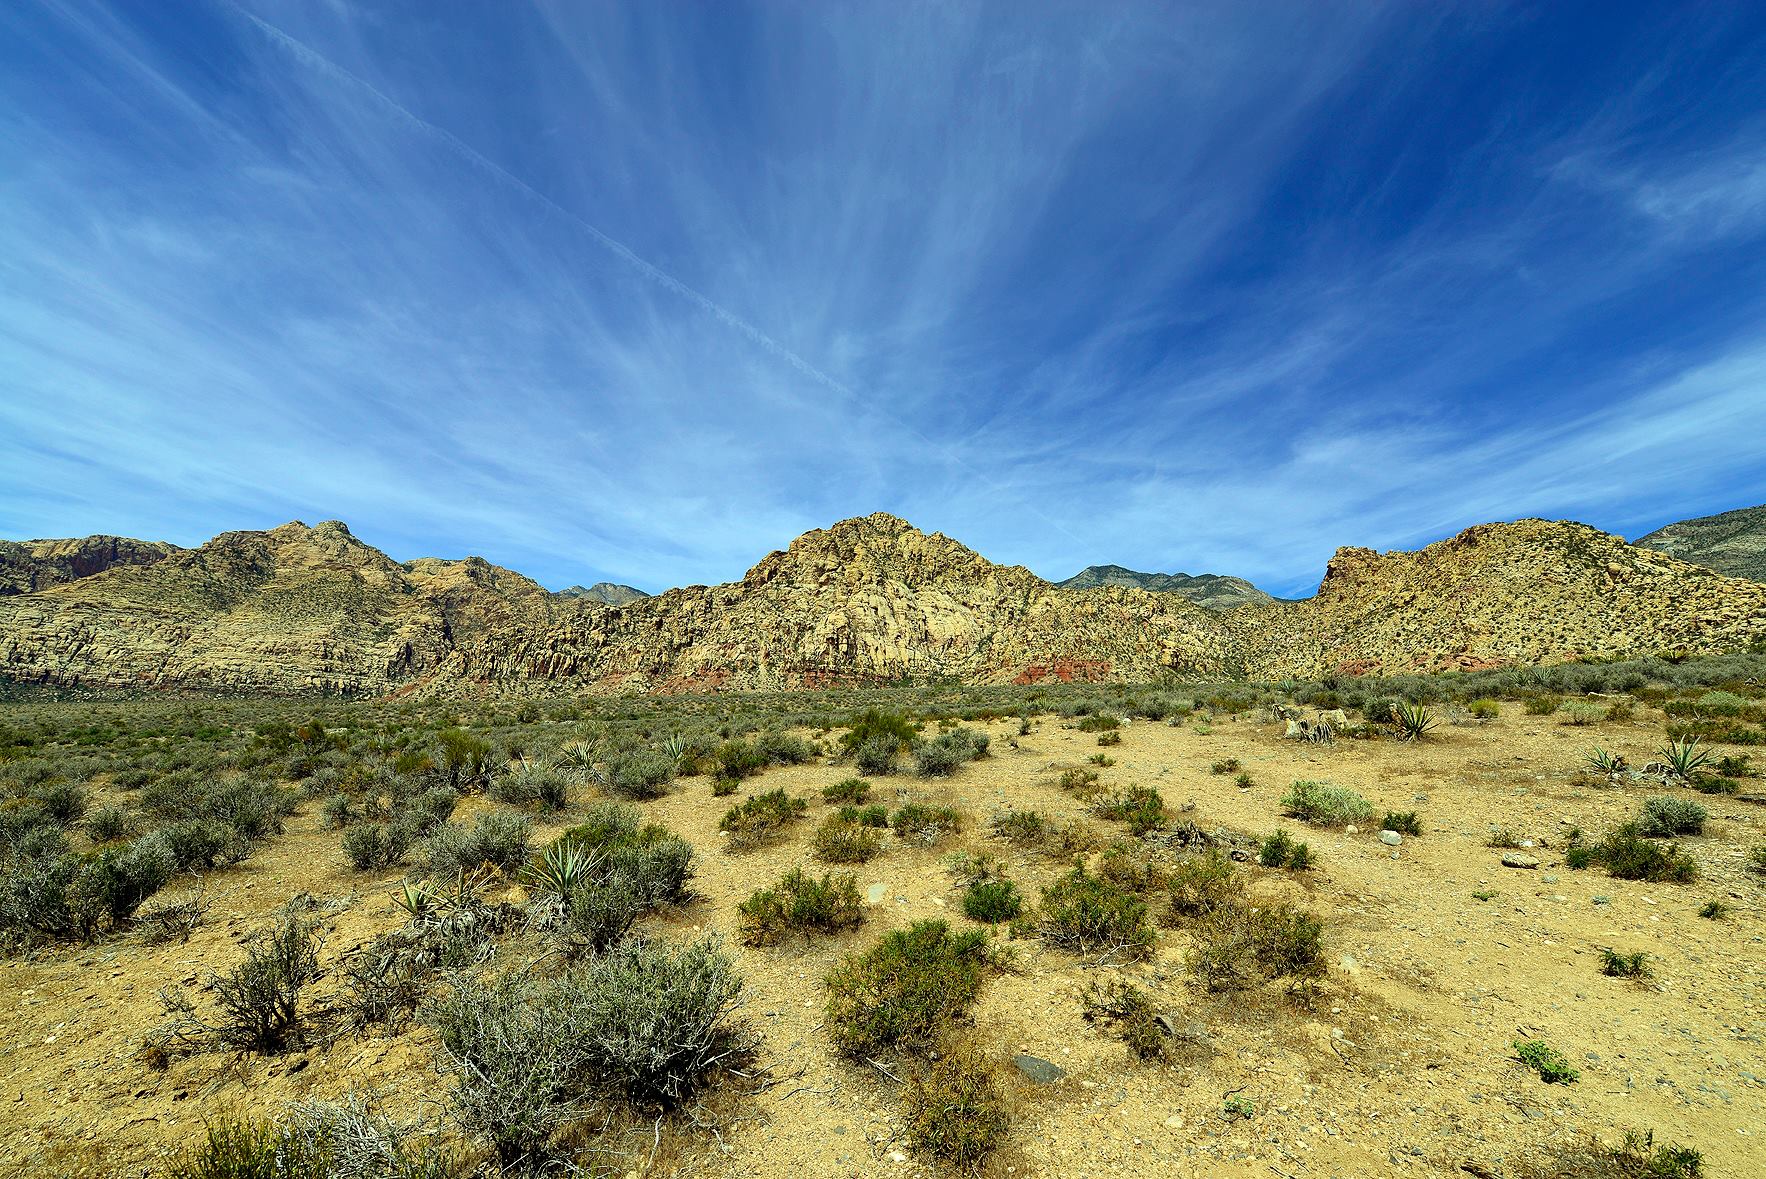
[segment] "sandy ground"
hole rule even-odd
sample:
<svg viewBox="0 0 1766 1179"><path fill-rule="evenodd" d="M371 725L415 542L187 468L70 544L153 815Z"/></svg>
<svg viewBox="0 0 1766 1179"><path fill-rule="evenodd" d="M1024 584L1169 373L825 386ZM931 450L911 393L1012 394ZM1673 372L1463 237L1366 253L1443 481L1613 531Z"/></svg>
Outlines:
<svg viewBox="0 0 1766 1179"><path fill-rule="evenodd" d="M1121 970L1203 1038L1167 1063L1146 1065L1081 1016L1079 990L1107 971L1019 940L1020 970L987 983L972 1028L1013 1080L1014 1129L993 1173L1074 1177L1117 1175L1276 1176L1456 1175L1466 1159L1498 1167L1548 1140L1638 1128L1703 1150L1711 1176L1766 1175L1766 956L1761 953L1763 878L1745 872L1746 848L1766 841L1766 807L1710 796L1707 835L1685 841L1705 875L1696 885L1651 885L1562 868L1564 837L1573 824L1596 834L1632 815L1648 788L1598 786L1580 775L1580 752L1596 743L1642 763L1661 742L1660 719L1573 728L1508 707L1493 723L1437 729L1423 744L1342 741L1326 749L1279 740L1279 723L1217 720L1211 732L1144 722L1126 726L1104 784L1157 786L1173 810L1193 800L1197 823L1262 834L1283 825L1311 844L1320 867L1302 880L1253 868L1259 894L1304 900L1327 920L1331 967L1322 998L1308 1013L1278 998L1206 997L1184 970L1186 934L1164 930L1154 959ZM24 1176L152 1174L156 1161L222 1111L271 1111L287 1100L368 1085L437 1117L449 1080L432 1065L432 1037L420 1025L398 1037L355 1036L284 1058L189 1057L157 1072L134 1059L144 1034L161 1021L156 990L238 959L240 939L297 891L326 901L327 960L398 922L387 891L399 876L355 874L309 805L284 835L247 864L212 875L210 920L186 943L152 947L125 939L0 964L0 1172ZM865 928L843 938L770 950L734 949L748 983L747 1016L763 1036L767 1084L679 1158L692 1174L808 1177L932 1174L902 1147L896 1085L879 1071L837 1061L821 1028L824 973L884 929L935 915L964 922L941 857L965 845L1001 853L1030 897L1065 866L1019 855L984 836L987 816L1008 804L1077 817L1083 805L1054 780L1098 750L1095 738L1047 717L1021 738L1015 722L989 726L994 756L941 783L877 779L875 797L948 801L966 813L967 831L930 851L895 845L857 871L860 886L884 885ZM698 901L652 926L667 936L705 927L733 933L737 903L807 855L823 785L850 775L844 766L774 769L758 782L812 798L810 814L785 843L740 854L727 853L715 824L727 805L696 778L644 809L699 847ZM1310 829L1280 817L1279 797L1295 778L1320 778L1363 791L1377 809L1419 810L1425 833L1391 849L1375 836ZM1546 1038L1583 1071L1577 1085L1546 1085L1511 1057L1512 1040ZM1505 869L1485 840L1497 825L1539 842L1537 871ZM1655 975L1646 985L1599 974L1599 949L1648 950ZM1007 1061L1019 1051L1049 1059L1068 1073L1052 1085L1020 1081ZM1248 789L1208 767L1235 756L1256 780ZM1229 1119L1221 1110L1228 1093L1253 1102L1251 1118ZM1696 916L1715 897L1734 908L1725 922Z"/></svg>

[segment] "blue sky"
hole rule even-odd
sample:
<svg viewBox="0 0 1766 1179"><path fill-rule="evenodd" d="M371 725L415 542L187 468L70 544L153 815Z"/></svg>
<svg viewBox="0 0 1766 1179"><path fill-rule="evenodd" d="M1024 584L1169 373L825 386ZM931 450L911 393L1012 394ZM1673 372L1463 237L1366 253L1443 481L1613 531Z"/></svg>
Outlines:
<svg viewBox="0 0 1766 1179"><path fill-rule="evenodd" d="M166 4L12 0L0 15L0 537L119 533L194 544L221 530L336 517L396 557L482 555L556 586L610 578L648 589L730 579L804 530L881 509L1054 579L1092 563L1242 574L1279 593L1310 593L1335 546L1414 547L1485 519L1570 516L1631 537L1673 519L1766 501L1766 6L1755 4L1110 4L273 2Z"/></svg>

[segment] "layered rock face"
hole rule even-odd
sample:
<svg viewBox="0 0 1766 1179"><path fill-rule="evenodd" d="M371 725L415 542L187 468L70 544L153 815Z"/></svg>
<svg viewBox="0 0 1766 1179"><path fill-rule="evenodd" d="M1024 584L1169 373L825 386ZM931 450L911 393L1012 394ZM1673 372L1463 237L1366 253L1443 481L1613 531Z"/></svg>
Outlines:
<svg viewBox="0 0 1766 1179"><path fill-rule="evenodd" d="M84 538L27 540L20 542L0 541L0 595L29 593L85 578L119 565L149 565L181 549L162 542L148 542L113 536L93 536Z"/></svg>
<svg viewBox="0 0 1766 1179"><path fill-rule="evenodd" d="M1634 541L1636 546L1660 551L1730 576L1766 582L1766 505L1670 524Z"/></svg>
<svg viewBox="0 0 1766 1179"><path fill-rule="evenodd" d="M593 597L567 598L479 559L394 562L335 522L224 534L194 550L169 549L150 564L113 563L89 575L0 598L0 679L62 685L362 694L498 691L701 691L814 687L932 677L979 683L1151 679L1167 672L1194 679L1313 677L1327 674L1440 670L1660 652L1737 650L1766 635L1766 585L1721 575L1576 524L1530 521L1479 526L1412 554L1341 549L1314 599L1209 610L1178 594L1111 585L1064 590L1019 567L996 566L948 537L922 534L896 517L878 513L808 533L731 585L686 587L612 607Z"/></svg>
<svg viewBox="0 0 1766 1179"><path fill-rule="evenodd" d="M1176 593L1206 607L1217 609L1231 609L1241 605L1270 603L1278 600L1243 578L1214 574L1194 575L1138 572L1116 565L1089 566L1077 574L1056 584L1065 589L1084 589L1107 585L1114 585L1156 592Z"/></svg>

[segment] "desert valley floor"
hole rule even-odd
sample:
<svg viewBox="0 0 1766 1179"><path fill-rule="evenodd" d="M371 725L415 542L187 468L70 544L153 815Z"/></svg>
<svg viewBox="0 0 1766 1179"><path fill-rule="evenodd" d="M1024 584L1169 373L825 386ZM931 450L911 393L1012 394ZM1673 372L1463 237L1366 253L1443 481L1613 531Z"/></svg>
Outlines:
<svg viewBox="0 0 1766 1179"><path fill-rule="evenodd" d="M1713 795L1704 836L1684 840L1703 876L1693 885L1638 883L1563 865L1570 828L1599 832L1626 819L1650 790L1590 776L1582 754L1596 744L1644 764L1660 743L1660 720L1571 725L1506 704L1497 719L1440 726L1420 742L1339 740L1327 748L1282 739L1283 724L1253 712L1203 723L1126 722L1112 748L1056 716L984 722L993 753L945 779L873 778L873 798L949 803L963 815L963 830L932 849L895 845L855 870L867 900L864 927L841 936L762 949L727 940L747 984L744 1015L763 1040L749 1086L706 1109L703 1132L639 1128L611 1172L760 1176L873 1176L934 1173L904 1149L890 1061L853 1066L831 1052L823 1026L824 974L883 930L934 916L965 923L944 858L959 847L998 852L1028 897L1069 866L989 839L988 816L1015 806L1112 829L1057 783L1062 771L1107 752L1102 784L1157 788L1176 822L1257 835L1284 827L1310 843L1319 864L1302 875L1247 866L1256 896L1298 899L1324 919L1329 967L1321 989L1303 1006L1278 993L1204 994L1185 969L1186 933L1164 928L1148 961L1105 967L1016 938L1017 967L988 981L970 1016L973 1037L1003 1063L1013 1124L988 1173L1027 1175L1323 1176L1501 1174L1545 1143L1652 1129L1659 1140L1697 1144L1714 1176L1766 1173L1766 956L1761 955L1761 876L1749 873L1745 850L1766 840L1766 806ZM268 1113L291 1099L371 1089L407 1115L438 1114L447 1085L421 1021L399 1037L353 1034L290 1056L187 1055L156 1071L141 1061L143 1039L163 1018L156 992L239 956L238 942L295 894L310 894L324 923L326 964L402 919L389 894L402 872L357 873L310 802L249 862L209 875L210 915L186 942L149 946L125 937L0 961L0 1100L4 1170L11 1175L145 1175L222 1112ZM824 786L851 775L849 767L815 763L769 770L759 782L811 800L810 815L782 842L746 852L727 851L707 777L682 778L643 811L691 840L700 855L692 901L646 922L662 938L736 929L736 905L792 865L816 866L806 850ZM1112 972L1133 979L1169 1014L1179 1043L1160 1063L1144 1063L1082 1015L1081 989ZM1322 779L1363 792L1379 811L1416 810L1424 833L1389 847L1369 824L1351 835L1284 820L1278 799L1295 779ZM1577 1084L1546 1084L1514 1058L1514 1041L1545 1039L1582 1072ZM1602 976L1600 950L1646 951L1654 970L1646 982ZM1505 868L1490 836L1499 828L1535 845L1536 869ZM1020 1053L1058 1064L1059 1080L1033 1082L1007 1063ZM535 827L536 842L569 825L588 793ZM1701 920L1699 908L1715 898L1732 908L1727 920ZM1236 757L1251 785L1210 767ZM455 819L497 803L469 796Z"/></svg>

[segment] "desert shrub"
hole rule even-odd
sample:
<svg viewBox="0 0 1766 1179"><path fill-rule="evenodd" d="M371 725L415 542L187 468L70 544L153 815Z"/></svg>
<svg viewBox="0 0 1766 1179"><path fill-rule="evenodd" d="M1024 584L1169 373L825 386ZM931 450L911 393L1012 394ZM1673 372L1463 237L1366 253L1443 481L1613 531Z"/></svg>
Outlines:
<svg viewBox="0 0 1766 1179"><path fill-rule="evenodd" d="M1602 864L1614 878L1664 883L1690 883L1699 876L1695 862L1674 844L1662 845L1652 842L1643 836L1635 824L1627 823L1615 829L1590 851L1593 860Z"/></svg>
<svg viewBox="0 0 1766 1179"><path fill-rule="evenodd" d="M1113 979L1097 985L1088 986L1082 994L1082 1011L1086 1020L1108 1025L1139 1059L1148 1060L1162 1056L1166 1047L1166 1035L1158 1020L1158 1014L1145 991L1123 980Z"/></svg>
<svg viewBox="0 0 1766 1179"><path fill-rule="evenodd" d="M1156 789L1132 784L1126 791L1098 799L1092 804L1091 812L1101 818L1126 823L1132 833L1138 836L1160 828L1164 824L1166 816L1163 800Z"/></svg>
<svg viewBox="0 0 1766 1179"><path fill-rule="evenodd" d="M813 839L812 848L817 859L830 864L853 864L867 862L881 851L882 837L877 828L844 820L838 815L832 815L818 827Z"/></svg>
<svg viewBox="0 0 1766 1179"><path fill-rule="evenodd" d="M522 761L509 771L495 778L490 787L491 796L502 802L515 806L531 805L545 811L555 811L563 808L568 802L569 777L561 768L538 762Z"/></svg>
<svg viewBox="0 0 1766 1179"><path fill-rule="evenodd" d="M1691 800L1669 795L1659 795L1646 798L1636 821L1639 834L1649 838L1664 838L1680 835L1701 834L1708 815L1704 807Z"/></svg>
<svg viewBox="0 0 1766 1179"><path fill-rule="evenodd" d="M740 787L740 779L719 774L712 779L711 791L712 797L727 797L736 793Z"/></svg>
<svg viewBox="0 0 1766 1179"><path fill-rule="evenodd" d="M1515 1041L1513 1047L1517 1058L1536 1073L1547 1083L1571 1084L1580 1078L1580 1074L1561 1053L1542 1040Z"/></svg>
<svg viewBox="0 0 1766 1179"><path fill-rule="evenodd" d="M822 787L823 800L828 804L855 805L864 803L870 795L870 785L861 778L853 777Z"/></svg>
<svg viewBox="0 0 1766 1179"><path fill-rule="evenodd" d="M82 937L91 937L103 922L118 927L131 918L142 903L159 891L176 872L176 861L169 843L155 832L123 847L110 846L87 858L67 886L67 903L77 931Z"/></svg>
<svg viewBox="0 0 1766 1179"><path fill-rule="evenodd" d="M1130 845L1118 842L1107 849L1098 866L1097 873L1102 879L1119 888L1142 896L1165 889L1169 883L1169 871L1161 862Z"/></svg>
<svg viewBox="0 0 1766 1179"><path fill-rule="evenodd" d="M730 835L730 846L735 849L753 848L781 837L787 825L800 819L807 806L803 800L790 797L782 790L775 790L763 794L752 796L728 811L719 822L719 829Z"/></svg>
<svg viewBox="0 0 1766 1179"><path fill-rule="evenodd" d="M1047 816L1040 812L1013 808L995 816L989 824L992 835L1018 847L1034 847L1040 845L1050 833L1052 825Z"/></svg>
<svg viewBox="0 0 1766 1179"><path fill-rule="evenodd" d="M179 1152L168 1164L165 1173L167 1179L293 1179L294 1175L330 1179L332 1172L330 1153L325 1144L302 1134L283 1130L266 1121L220 1121L207 1124L204 1140Z"/></svg>
<svg viewBox="0 0 1766 1179"><path fill-rule="evenodd" d="M1639 979L1649 977L1648 952L1640 951L1629 953L1616 951L1610 948L1602 948L1600 966L1601 974L1611 977Z"/></svg>
<svg viewBox="0 0 1766 1179"><path fill-rule="evenodd" d="M853 722L838 741L844 753L853 758L861 773L875 775L890 773L902 751L913 746L916 740L915 728L905 717L873 710L867 711Z"/></svg>
<svg viewBox="0 0 1766 1179"><path fill-rule="evenodd" d="M914 752L915 773L923 778L946 777L968 760L967 749L948 742L942 737L922 744Z"/></svg>
<svg viewBox="0 0 1766 1179"><path fill-rule="evenodd" d="M463 1128L488 1140L502 1166L530 1170L550 1158L553 1133L581 1112L583 1097L595 1093L671 1106L688 1097L744 1039L735 1017L743 985L714 939L676 947L630 940L552 980L537 981L519 972L488 983L467 975L433 1012L444 1054L460 1077L449 1098Z"/></svg>
<svg viewBox="0 0 1766 1179"><path fill-rule="evenodd" d="M662 796L675 775L677 763L665 753L647 748L635 748L618 751L607 759L602 779L608 791L618 797L640 801L648 801Z"/></svg>
<svg viewBox="0 0 1766 1179"><path fill-rule="evenodd" d="M1709 901L1699 910L1698 915L1702 918L1713 920L1724 920L1730 915L1730 906L1720 900L1714 899Z"/></svg>
<svg viewBox="0 0 1766 1179"><path fill-rule="evenodd" d="M1210 992L1239 990L1273 980L1307 981L1323 974L1325 967L1322 943L1323 925L1314 915L1282 903L1257 909L1237 903L1218 909L1196 927L1196 943L1189 956L1189 964Z"/></svg>
<svg viewBox="0 0 1766 1179"><path fill-rule="evenodd" d="M961 1174L977 1171L1004 1137L1010 1121L989 1069L979 1052L966 1045L946 1044L935 1060L909 1077L904 1097L908 1143L915 1152L934 1157Z"/></svg>
<svg viewBox="0 0 1766 1179"><path fill-rule="evenodd" d="M1422 836L1422 829L1417 811L1395 812L1387 811L1381 821L1381 828L1410 836Z"/></svg>
<svg viewBox="0 0 1766 1179"><path fill-rule="evenodd" d="M972 919L995 924L1017 918L1022 910L1023 897L1016 885L1005 879L977 881L969 886L963 896L963 912Z"/></svg>
<svg viewBox="0 0 1766 1179"><path fill-rule="evenodd" d="M1497 701L1485 697L1471 701L1467 706L1467 711L1472 718L1482 721L1495 719L1500 716L1500 706Z"/></svg>
<svg viewBox="0 0 1766 1179"><path fill-rule="evenodd" d="M1201 855L1189 857L1179 861L1170 871L1168 918L1172 924L1207 916L1219 909L1236 902L1243 892L1243 885L1231 861L1217 850L1211 850Z"/></svg>
<svg viewBox="0 0 1766 1179"><path fill-rule="evenodd" d="M90 802L90 793L83 784L54 779L50 779L30 791L30 796L58 826L68 826L79 820L85 814Z"/></svg>
<svg viewBox="0 0 1766 1179"><path fill-rule="evenodd" d="M1561 724L1580 727L1590 725L1605 719L1607 709L1596 701L1576 700L1565 703L1559 711Z"/></svg>
<svg viewBox="0 0 1766 1179"><path fill-rule="evenodd" d="M345 829L342 838L342 847L352 866L359 871L382 869L402 862L414 840L414 832L398 824L376 823L360 823Z"/></svg>
<svg viewBox="0 0 1766 1179"><path fill-rule="evenodd" d="M1097 732L1114 731L1118 729L1121 723L1120 718L1113 715L1102 713L1098 713L1081 718L1075 726L1078 731L1085 732Z"/></svg>
<svg viewBox="0 0 1766 1179"><path fill-rule="evenodd" d="M1147 922L1147 904L1140 898L1099 877L1088 873L1081 864L1043 890L1038 932L1045 942L1074 953L1097 954L1113 958L1143 958L1149 955L1157 936Z"/></svg>
<svg viewBox="0 0 1766 1179"><path fill-rule="evenodd" d="M639 810L627 804L604 802L589 807L581 823L558 836L549 850L569 848L589 858L582 883L596 887L616 886L645 910L684 899L687 881L692 877L695 854L691 844L661 824L642 824ZM537 865L530 865L530 877Z"/></svg>
<svg viewBox="0 0 1766 1179"><path fill-rule="evenodd" d="M935 1043L949 1024L968 1010L994 960L986 933L976 930L954 935L944 921L928 920L886 934L869 950L847 957L825 980L829 993L825 1023L837 1048L849 1057L865 1059L891 1047L922 1048Z"/></svg>
<svg viewBox="0 0 1766 1179"><path fill-rule="evenodd" d="M766 730L752 738L753 747L768 765L793 765L806 763L814 759L817 752L816 747L805 740L780 730Z"/></svg>
<svg viewBox="0 0 1766 1179"><path fill-rule="evenodd" d="M1529 1160L1516 1179L1703 1179L1703 1156L1698 1150L1678 1145L1655 1146L1653 1133L1627 1131L1618 1146L1608 1146L1596 1141L1573 1147L1555 1149L1537 1161Z"/></svg>
<svg viewBox="0 0 1766 1179"><path fill-rule="evenodd" d="M1545 693L1531 696L1526 699L1524 706L1525 714L1531 716L1548 716L1557 712L1563 703L1562 697L1553 694Z"/></svg>
<svg viewBox="0 0 1766 1179"><path fill-rule="evenodd" d="M1072 768L1062 772L1058 784L1061 789L1075 791L1082 794L1099 784L1099 775L1096 771L1079 768Z"/></svg>
<svg viewBox="0 0 1766 1179"><path fill-rule="evenodd" d="M854 874L825 874L818 880L806 876L800 868L794 868L783 876L776 885L756 891L739 906L739 922L744 943L755 946L776 945L791 933L806 938L812 934L829 934L860 925L864 919Z"/></svg>
<svg viewBox="0 0 1766 1179"><path fill-rule="evenodd" d="M726 779L741 780L761 773L771 763L764 751L754 745L741 740L730 740L720 745L713 754L717 776Z"/></svg>
<svg viewBox="0 0 1766 1179"><path fill-rule="evenodd" d="M1221 775L1238 772L1242 765L1237 758L1226 758L1212 763L1211 770L1212 774Z"/></svg>
<svg viewBox="0 0 1766 1179"><path fill-rule="evenodd" d="M1748 866L1750 870L1758 874L1766 874L1766 845L1760 845L1750 849L1748 853Z"/></svg>
<svg viewBox="0 0 1766 1179"><path fill-rule="evenodd" d="M897 809L888 821L898 837L905 842L930 847L959 828L959 817L952 808L919 803L908 803Z"/></svg>
<svg viewBox="0 0 1766 1179"><path fill-rule="evenodd" d="M362 810L356 799L345 793L339 793L328 798L321 808L322 825L329 828L341 830L349 827L359 821L362 815Z"/></svg>
<svg viewBox="0 0 1766 1179"><path fill-rule="evenodd" d="M437 827L425 844L430 871L440 877L474 871L487 864L506 870L519 867L528 859L531 824L527 816L495 811L480 814L470 831L451 823Z"/></svg>
<svg viewBox="0 0 1766 1179"><path fill-rule="evenodd" d="M842 821L865 827L886 829L889 825L887 808L879 804L873 804L861 807L847 806L841 808L836 817Z"/></svg>
<svg viewBox="0 0 1766 1179"><path fill-rule="evenodd" d="M1258 851L1258 861L1261 866L1272 868L1285 868L1298 871L1309 869L1314 862L1308 844L1293 839L1286 831L1277 830L1264 838Z"/></svg>
<svg viewBox="0 0 1766 1179"><path fill-rule="evenodd" d="M1395 697L1375 697L1365 702L1361 708L1362 715L1369 724L1378 725L1392 724L1396 722L1398 711L1403 702Z"/></svg>
<svg viewBox="0 0 1766 1179"><path fill-rule="evenodd" d="M274 926L251 937L244 960L228 972L210 975L209 986L215 997L217 1011L211 1022L197 1019L193 1004L174 988L162 993L162 1000L177 1019L175 1025L180 1036L199 1042L211 1042L240 1050L256 1052L277 1052L296 1042L301 1026L300 1002L303 991L318 978L318 956L322 943L313 920L301 916L295 905L283 909Z"/></svg>
<svg viewBox="0 0 1766 1179"><path fill-rule="evenodd" d="M1107 732L1100 733L1097 738L1097 745L1105 747L1121 745L1121 735L1119 731L1112 730Z"/></svg>
<svg viewBox="0 0 1766 1179"><path fill-rule="evenodd" d="M894 771L903 746L888 734L878 734L857 747L853 754L854 763L863 775L887 775Z"/></svg>
<svg viewBox="0 0 1766 1179"><path fill-rule="evenodd" d="M435 762L449 787L458 792L467 792L485 787L494 771L495 760L492 747L488 741L457 728L449 728L438 732Z"/></svg>
<svg viewBox="0 0 1766 1179"><path fill-rule="evenodd" d="M1281 801L1285 814L1315 825L1335 826L1370 820L1373 813L1372 805L1360 794L1347 788L1321 782L1300 780L1295 782Z"/></svg>
<svg viewBox="0 0 1766 1179"><path fill-rule="evenodd" d="M167 841L180 869L209 868L221 863L232 863L244 859L250 852L252 846L227 824L214 820L190 819L167 824L158 830Z"/></svg>

